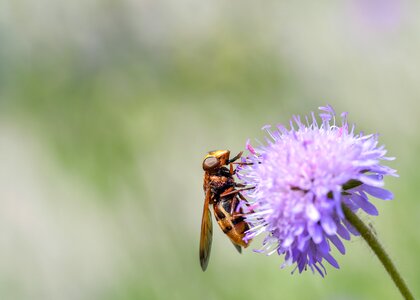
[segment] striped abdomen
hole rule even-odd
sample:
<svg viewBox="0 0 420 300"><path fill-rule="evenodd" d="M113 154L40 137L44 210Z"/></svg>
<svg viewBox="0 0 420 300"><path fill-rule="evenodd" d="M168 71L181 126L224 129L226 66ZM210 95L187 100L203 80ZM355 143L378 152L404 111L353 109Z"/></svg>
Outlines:
<svg viewBox="0 0 420 300"><path fill-rule="evenodd" d="M242 208L240 211L236 212L237 205L239 204L239 200L235 196L230 198L217 201L213 206L214 210L214 214L219 225L222 230L230 239L234 244L246 248L250 241L247 243L243 241L243 237L245 236L245 232L249 229L249 225L244 221Z"/></svg>

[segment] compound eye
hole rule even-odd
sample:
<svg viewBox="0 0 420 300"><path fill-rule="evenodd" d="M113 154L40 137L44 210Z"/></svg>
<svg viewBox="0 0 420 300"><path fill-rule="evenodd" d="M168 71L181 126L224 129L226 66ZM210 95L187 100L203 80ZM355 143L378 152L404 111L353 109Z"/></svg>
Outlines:
<svg viewBox="0 0 420 300"><path fill-rule="evenodd" d="M203 169L206 171L211 170L219 166L219 160L215 157L207 157L203 162Z"/></svg>

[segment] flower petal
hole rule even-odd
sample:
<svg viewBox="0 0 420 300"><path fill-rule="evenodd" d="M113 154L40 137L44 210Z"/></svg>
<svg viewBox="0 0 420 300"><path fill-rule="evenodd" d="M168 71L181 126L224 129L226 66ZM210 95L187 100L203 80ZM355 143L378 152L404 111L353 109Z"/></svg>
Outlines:
<svg viewBox="0 0 420 300"><path fill-rule="evenodd" d="M394 195L389 191L388 190L377 187L369 186L363 186L363 190L367 192L369 194L377 198L385 200L392 200L394 197Z"/></svg>
<svg viewBox="0 0 420 300"><path fill-rule="evenodd" d="M333 236L328 236L328 238L336 247L340 252L341 254L345 254L345 249L344 245L340 239L335 235Z"/></svg>
<svg viewBox="0 0 420 300"><path fill-rule="evenodd" d="M346 240L350 240L350 234L348 230L340 223L336 223L337 227L337 232L340 237Z"/></svg>
<svg viewBox="0 0 420 300"><path fill-rule="evenodd" d="M317 244L320 243L323 239L323 233L321 227L317 224L313 224L308 227L308 231L312 238L312 239L316 245Z"/></svg>
<svg viewBox="0 0 420 300"><path fill-rule="evenodd" d="M339 269L339 265L337 261L329 254L325 254L327 255L324 255L324 257L328 262L329 263L334 267L338 269Z"/></svg>
<svg viewBox="0 0 420 300"><path fill-rule="evenodd" d="M352 233L353 235L357 236L361 235L360 234L354 226L345 219L344 218L343 222L348 231Z"/></svg>
<svg viewBox="0 0 420 300"><path fill-rule="evenodd" d="M376 187L380 187L384 186L384 183L382 179L380 179L375 175L363 175L363 174L358 176L358 179L367 185Z"/></svg>
<svg viewBox="0 0 420 300"><path fill-rule="evenodd" d="M361 196L357 194L352 194L351 199L356 204L367 213L371 215L377 216L379 214L378 211L375 206Z"/></svg>
<svg viewBox="0 0 420 300"><path fill-rule="evenodd" d="M321 216L319 212L316 207L312 204L308 204L306 207L306 214L309 219L315 222L319 221L319 220Z"/></svg>
<svg viewBox="0 0 420 300"><path fill-rule="evenodd" d="M326 216L321 219L321 225L324 230L328 235L332 235L336 234L337 228L337 227L334 221L331 217L327 216Z"/></svg>

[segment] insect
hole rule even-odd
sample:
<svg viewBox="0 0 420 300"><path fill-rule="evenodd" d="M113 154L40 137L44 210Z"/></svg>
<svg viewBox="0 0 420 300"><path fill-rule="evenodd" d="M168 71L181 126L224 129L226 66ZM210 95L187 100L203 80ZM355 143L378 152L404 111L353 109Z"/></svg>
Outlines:
<svg viewBox="0 0 420 300"><path fill-rule="evenodd" d="M244 214L242 208L237 209L241 199L246 201L240 192L241 191L254 188L255 187L246 187L240 183L236 183L233 177L235 170L233 170L233 163L241 157L242 152L229 160L230 150L216 150L208 153L205 157L203 163L203 170L205 170L203 187L205 196L201 227L201 231L199 251L200 262L202 270L205 271L207 267L210 255L212 240L212 219L209 206L213 205L214 215L221 229L230 239L237 250L241 253L241 247L246 248L250 241L247 242L243 241L246 231L250 228L244 219ZM235 163L238 164L248 164L246 163ZM240 186L242 189L235 189ZM229 169L225 166L229 165Z"/></svg>

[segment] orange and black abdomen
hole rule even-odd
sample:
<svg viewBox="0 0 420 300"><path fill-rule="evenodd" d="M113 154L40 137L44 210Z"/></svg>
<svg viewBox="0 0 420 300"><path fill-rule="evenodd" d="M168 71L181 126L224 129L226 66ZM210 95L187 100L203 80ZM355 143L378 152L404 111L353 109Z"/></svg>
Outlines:
<svg viewBox="0 0 420 300"><path fill-rule="evenodd" d="M222 199L213 204L214 214L216 219L219 225L222 230L230 239L235 245L241 246L245 248L248 246L249 242L247 243L243 240L245 233L249 228L249 225L245 222L242 209L237 212L236 211L239 202L238 198L234 196L227 199Z"/></svg>

